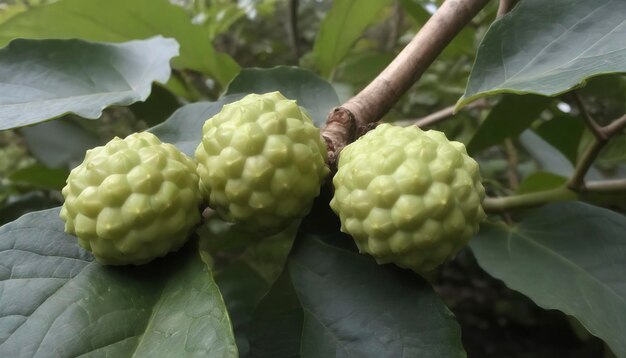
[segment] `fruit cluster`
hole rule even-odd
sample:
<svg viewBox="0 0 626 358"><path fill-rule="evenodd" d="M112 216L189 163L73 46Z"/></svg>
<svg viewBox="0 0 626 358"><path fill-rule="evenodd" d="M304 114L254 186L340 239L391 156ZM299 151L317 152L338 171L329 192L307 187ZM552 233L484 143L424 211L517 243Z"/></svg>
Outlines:
<svg viewBox="0 0 626 358"><path fill-rule="evenodd" d="M82 164L72 170L62 192L65 198L60 216L65 222L65 231L77 236L81 246L91 251L99 263L116 265L145 263L179 248L187 239L191 231L201 220L199 207L203 199L225 220L239 223L248 230L266 235L283 230L294 220L307 214L314 199L319 193L321 182L328 172L325 162L326 148L318 130L305 112L293 101L287 99L277 92L260 95L252 94L234 103L224 106L221 112L206 121L203 127L202 140L196 151L196 162L186 156L170 144L163 144L153 135L146 132L133 134L124 139L116 138L105 145L88 151Z"/></svg>
<svg viewBox="0 0 626 358"><path fill-rule="evenodd" d="M300 106L276 92L261 95L253 94L223 107L221 111L204 123L201 142L195 152L195 161L149 133L136 133L124 139L116 138L105 145L88 151L83 163L72 171L63 190L65 201L60 214L67 232L77 236L81 246L91 251L100 263L114 265L146 263L181 247L201 218L199 208L203 201L216 211L223 220L237 223L251 232L267 235L282 231L293 221L307 214L329 170L326 166L326 147L318 129ZM443 133L383 124L343 149L334 180L335 194L330 205L340 218L343 231L353 236L360 251L372 255L380 263L391 262L418 272L430 270L456 254L476 232L485 215L481 205L484 194L477 163L467 155L462 143L448 141Z"/></svg>

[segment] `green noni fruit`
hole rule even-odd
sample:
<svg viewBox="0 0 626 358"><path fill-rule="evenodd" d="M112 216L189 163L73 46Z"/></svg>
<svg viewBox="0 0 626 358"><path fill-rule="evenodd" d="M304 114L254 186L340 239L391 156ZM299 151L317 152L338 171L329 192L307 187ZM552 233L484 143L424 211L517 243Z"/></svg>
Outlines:
<svg viewBox="0 0 626 358"><path fill-rule="evenodd" d="M202 141L195 153L198 164L201 192L210 205L224 220L241 223L248 230L266 234L278 232L286 227L294 220L307 214L315 197L319 194L321 182L329 171L325 164L326 148L319 131L305 112L292 100L288 100L278 92L262 94L251 94L238 101L225 105L221 111L204 123Z"/></svg>
<svg viewBox="0 0 626 358"><path fill-rule="evenodd" d="M337 173L333 181L335 193L330 205L339 216L342 224L341 230L354 238L360 251L372 255L380 264L392 262L399 266L421 272L429 271L456 254L478 230L479 223L486 217L481 204L485 195L476 161L469 157L463 144L448 140L442 132L431 130L425 132L415 126L403 128L383 123L359 139L345 147L340 154Z"/></svg>
<svg viewBox="0 0 626 358"><path fill-rule="evenodd" d="M79 245L92 252L98 262L112 265L143 264L177 249L185 243L191 230L200 220L199 205L201 201L195 163L172 145L163 143L151 133L143 132L130 135L123 140L116 137L105 145L88 150L84 160L79 166L72 170L62 191L65 200L59 216L65 221L65 231L78 237Z"/></svg>

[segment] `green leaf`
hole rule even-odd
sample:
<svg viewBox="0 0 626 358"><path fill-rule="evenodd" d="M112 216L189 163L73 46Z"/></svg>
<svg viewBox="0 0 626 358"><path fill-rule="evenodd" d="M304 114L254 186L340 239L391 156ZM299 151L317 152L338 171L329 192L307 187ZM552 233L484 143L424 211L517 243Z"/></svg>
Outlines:
<svg viewBox="0 0 626 358"><path fill-rule="evenodd" d="M4 205L0 205L0 226L17 219L23 215L30 212L52 208L57 206L61 203L40 192L30 192L23 195L16 196L14 195L10 196L6 203Z"/></svg>
<svg viewBox="0 0 626 358"><path fill-rule="evenodd" d="M461 344L459 328L451 313L424 280L414 273L390 265L378 266L372 258L358 254L350 237L339 233L325 235L302 234L298 239L288 261L287 267L272 289L260 304L257 310L251 335L251 357L291 357L295 356L312 357L348 356L361 357L464 357L465 353Z"/></svg>
<svg viewBox="0 0 626 358"><path fill-rule="evenodd" d="M293 286L288 272L284 271L283 273L272 287L272 289L257 306L250 331L250 337L249 358L265 357L269 358L296 357L306 356L302 349L303 339L304 308L298 299L298 295Z"/></svg>
<svg viewBox="0 0 626 358"><path fill-rule="evenodd" d="M393 60L394 56L392 53L376 52L366 52L362 53L356 53L345 60L340 67L340 72L339 79L345 82L355 84L367 84L379 74Z"/></svg>
<svg viewBox="0 0 626 358"><path fill-rule="evenodd" d="M474 56L476 52L475 45L474 43L476 30L472 27L467 26L461 30L449 44L445 48L439 58L449 57L457 61L459 56L464 55ZM429 3L422 0L399 0L400 4L409 16L419 25L424 25L429 20L432 15L424 6Z"/></svg>
<svg viewBox="0 0 626 358"><path fill-rule="evenodd" d="M332 73L334 69L347 54L352 46L365 30L372 22L380 17L383 10L392 0L380 0L376 1L366 0L336 0L322 22L316 39L314 45L313 54L320 69L322 76L327 77Z"/></svg>
<svg viewBox="0 0 626 358"><path fill-rule="evenodd" d="M193 25L184 9L165 0L65 0L33 8L12 18L0 25L0 47L15 38L77 38L94 41L113 42L120 42L151 37L159 34L176 39L180 45L180 56L174 62L176 67L196 70L215 77L222 86L229 82L239 70L238 66L228 55L216 52L210 43L208 29Z"/></svg>
<svg viewBox="0 0 626 358"><path fill-rule="evenodd" d="M538 118L541 113L550 103L552 99L548 97L529 95L523 96L509 95L503 97L491 111L474 136L470 141L467 147L468 152L475 154L491 146L499 144L506 138L515 138L527 128L529 127L532 122Z"/></svg>
<svg viewBox="0 0 626 358"><path fill-rule="evenodd" d="M549 96L555 96L582 85L587 78L605 73L626 72L626 47L624 47L623 33L625 29L624 16L626 12L626 2L609 0L526 0L520 2L513 10L490 27L479 48L474 66L464 96L456 103L458 108L480 97L504 92L515 93L531 93Z"/></svg>
<svg viewBox="0 0 626 358"><path fill-rule="evenodd" d="M425 9L422 1L418 0L399 0L400 3L403 8L408 14L412 18L419 24L423 25L431 16L432 14Z"/></svg>
<svg viewBox="0 0 626 358"><path fill-rule="evenodd" d="M206 16L204 24L209 31L209 36L212 40L218 35L225 32L235 23L246 15L245 9L237 3L229 2L212 2L208 8L203 11Z"/></svg>
<svg viewBox="0 0 626 358"><path fill-rule="evenodd" d="M25 185L36 189L61 190L65 185L66 179L69 173L67 169L54 169L38 163L15 171L7 177L14 183L20 185Z"/></svg>
<svg viewBox="0 0 626 358"><path fill-rule="evenodd" d="M170 357L204 356L209 357L237 357L237 352L228 317L220 293L209 272L196 251L189 245L176 254L171 254L148 265L136 267L114 267L98 265L89 253L79 248L76 239L63 233L63 222L58 218L59 208L24 215L16 221L0 228L0 277L0 356L7 357L49 355L69 357L89 354L95 356Z"/></svg>
<svg viewBox="0 0 626 358"><path fill-rule="evenodd" d="M520 135L519 139L520 143L537 163L542 170L564 177L568 177L572 175L574 168L573 164L556 148L544 140L532 130L526 130Z"/></svg>
<svg viewBox="0 0 626 358"><path fill-rule="evenodd" d="M616 118L622 116L626 111L626 77L622 74L610 74L606 75L602 75L588 79L584 87L577 90L582 100L588 111L600 125L606 125Z"/></svg>
<svg viewBox="0 0 626 358"><path fill-rule="evenodd" d="M626 163L626 135L620 134L613 137L602 150L596 159L594 165L599 168L610 171L616 169L620 165ZM583 140L583 143L587 143L590 144L590 140ZM590 139L593 137L589 133L586 137Z"/></svg>
<svg viewBox="0 0 626 358"><path fill-rule="evenodd" d="M237 345L241 356L246 356L249 352L249 333L252 316L258 303L269 290L271 286L277 279L283 269L293 242L299 224L299 220L282 232L269 237L261 237L257 234L251 232L241 225L226 223L213 214L197 231L200 241L201 251L207 262L211 262L215 273L215 279L219 286L227 306L229 314L232 319Z"/></svg>
<svg viewBox="0 0 626 358"><path fill-rule="evenodd" d="M339 105L339 100L334 90L330 84L312 72L297 67L280 66L269 69L244 69L229 85L226 94L236 94L263 93L275 91L280 91L285 97L296 100L300 106L305 108L318 127L325 123L327 116L332 108Z"/></svg>
<svg viewBox="0 0 626 358"><path fill-rule="evenodd" d="M149 97L145 101L132 104L129 108L138 120L142 120L149 126L154 126L161 123L171 116L181 105L179 100L176 95L166 88L160 85L154 84Z"/></svg>
<svg viewBox="0 0 626 358"><path fill-rule="evenodd" d="M153 81L166 83L170 75L170 59L178 54L178 45L174 40L156 37L151 39L117 44L92 43L79 40L29 40L19 39L12 42L0 52L0 130L25 126L53 118L72 112L85 118L94 119L100 117L104 108L113 105L127 105L148 98Z"/></svg>
<svg viewBox="0 0 626 358"><path fill-rule="evenodd" d="M523 194L542 191L553 189L555 189L565 184L567 180L565 177L554 174L547 172L543 172L539 171L534 173L530 175L521 182L516 192L518 194Z"/></svg>
<svg viewBox="0 0 626 358"><path fill-rule="evenodd" d="M532 130L526 130L520 135L519 139L520 143L537 162L540 168L545 171L564 177L570 177L574 170L574 166L562 153L549 143L544 140ZM585 177L588 180L594 180L601 179L602 176L595 167L590 169Z"/></svg>
<svg viewBox="0 0 626 358"><path fill-rule="evenodd" d="M245 357L249 352L249 326L251 322L253 314L258 303L261 299L269 290L270 284L244 261L238 261L215 273L215 280L222 294L231 319L236 340L240 356Z"/></svg>
<svg viewBox="0 0 626 358"><path fill-rule="evenodd" d="M159 137L161 141L173 144L181 151L189 156L193 156L202 138L202 128L205 121L219 112L224 104L232 102L241 98L243 96L237 95L232 96L227 96L216 102L198 102L183 106L177 110L164 122L148 130Z"/></svg>
<svg viewBox="0 0 626 358"><path fill-rule="evenodd" d="M471 27L465 27L458 33L450 43L443 51L441 55L442 59L444 57L451 58L456 60L460 56L465 55L473 57L476 52L476 46L475 42L476 34L476 30ZM466 74L463 79L467 78Z"/></svg>
<svg viewBox="0 0 626 358"><path fill-rule="evenodd" d="M578 148L585 128L582 119L572 116L563 114L555 117L548 121L541 124L535 131L542 138L560 151L572 164L576 164L578 153Z"/></svg>
<svg viewBox="0 0 626 358"><path fill-rule="evenodd" d="M1 4L5 6L0 7L0 23L4 22L14 16L18 14L27 10L28 9L24 4L18 3L13 4L9 4L5 3Z"/></svg>
<svg viewBox="0 0 626 358"><path fill-rule="evenodd" d="M53 168L71 168L77 165L83 161L86 150L102 144L102 140L74 123L67 118L63 118L58 120L41 123L30 127L25 127L20 130L31 153L40 161L47 166Z"/></svg>
<svg viewBox="0 0 626 358"><path fill-rule="evenodd" d="M623 336L626 325L626 258L623 251L626 246L626 217L608 210L577 202L553 204L535 211L515 227L485 226L471 244L480 266L493 276L504 281L507 286L526 295L543 308L556 309L575 317L593 334L603 339L617 356L626 356L626 341Z"/></svg>

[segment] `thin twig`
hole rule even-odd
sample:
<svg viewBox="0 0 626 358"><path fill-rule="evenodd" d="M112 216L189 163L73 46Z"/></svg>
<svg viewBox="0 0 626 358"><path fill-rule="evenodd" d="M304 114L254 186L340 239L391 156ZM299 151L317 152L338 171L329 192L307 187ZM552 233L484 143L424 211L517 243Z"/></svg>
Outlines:
<svg viewBox="0 0 626 358"><path fill-rule="evenodd" d="M615 120L606 126L601 128L601 130L606 137L609 138L617 134L623 130L626 126L626 115L623 116Z"/></svg>
<svg viewBox="0 0 626 358"><path fill-rule="evenodd" d="M414 119L410 119L394 121L394 124L402 126L415 125L421 128L425 128L433 125L450 118L455 115L454 111L455 107L454 105L442 109L420 118ZM471 103L461 109L461 110L474 109L479 109L488 108L490 105L486 99L482 98Z"/></svg>
<svg viewBox="0 0 626 358"><path fill-rule="evenodd" d="M585 193L580 193L565 186L538 192L494 198L486 198L483 202L483 207L486 212L494 214L535 207L554 202L584 199L591 194L602 194L622 192L626 192L626 178L620 179L591 181L587 183Z"/></svg>
<svg viewBox="0 0 626 358"><path fill-rule="evenodd" d="M292 49L294 53L294 57L296 62L299 60L301 53L299 39L298 14L299 0L290 0L288 6L289 21L288 22L288 31L291 42Z"/></svg>
<svg viewBox="0 0 626 358"><path fill-rule="evenodd" d="M502 213L510 211L540 206L548 203L562 201L575 200L579 197L577 193L565 187L558 187L558 188L532 193L492 198L487 198L483 201L482 206L487 213Z"/></svg>
<svg viewBox="0 0 626 358"><path fill-rule="evenodd" d="M619 179L591 181L586 184L586 188L587 192L602 193L606 193L620 191L626 191L626 178L622 178Z"/></svg>
<svg viewBox="0 0 626 358"><path fill-rule="evenodd" d="M594 137L599 138L606 139L603 134L600 127L597 123L592 117L586 107L578 91L573 91L573 97L587 127L594 136Z"/></svg>
<svg viewBox="0 0 626 358"><path fill-rule="evenodd" d="M357 137L366 131L369 123L377 122L422 75L442 51L473 17L487 4L489 0L447 0L433 15L389 66L358 94L340 107L330 112L325 128L321 131L328 145L329 153L329 159L333 160L341 149L354 138L355 130ZM350 124L342 122L347 120L354 121Z"/></svg>
<svg viewBox="0 0 626 358"><path fill-rule="evenodd" d="M597 138L595 138L593 143L586 149L581 158L578 162L576 166L573 174L568 181L567 184L568 187L573 190L578 190L582 188L584 184L584 178L588 171L591 167L596 158L604 146L607 141Z"/></svg>
<svg viewBox="0 0 626 358"><path fill-rule="evenodd" d="M599 135L594 138L594 142L590 145L584 153L581 159L577 164L573 174L566 184L571 190L579 190L584 189L584 178L590 168L601 151L611 138L626 128L626 114L606 126L598 128Z"/></svg>
<svg viewBox="0 0 626 358"><path fill-rule="evenodd" d="M510 189L515 190L519 187L519 179L517 170L518 162L518 155L517 151L513 142L510 138L504 139L504 144L505 152L507 156L507 176L509 184Z"/></svg>

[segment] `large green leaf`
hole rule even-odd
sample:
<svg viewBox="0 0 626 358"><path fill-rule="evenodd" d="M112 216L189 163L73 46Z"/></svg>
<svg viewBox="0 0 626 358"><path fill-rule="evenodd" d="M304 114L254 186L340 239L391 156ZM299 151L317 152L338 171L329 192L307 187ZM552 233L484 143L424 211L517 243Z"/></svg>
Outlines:
<svg viewBox="0 0 626 358"><path fill-rule="evenodd" d="M94 41L121 42L136 39L142 39L158 35L175 38L180 45L180 56L174 62L177 67L193 69L215 77L223 85L229 82L239 70L237 64L227 55L216 52L210 43L208 29L193 25L182 7L171 4L166 0L65 0L46 5L36 7L13 17L0 25L0 47L15 38L77 38Z"/></svg>
<svg viewBox="0 0 626 358"><path fill-rule="evenodd" d="M132 104L129 108L133 113L136 119L144 122L149 126L154 126L161 123L171 116L181 105L179 98L174 93L163 86L157 84L153 84L150 96L145 101ZM172 83L172 81L167 83Z"/></svg>
<svg viewBox="0 0 626 358"><path fill-rule="evenodd" d="M610 0L525 0L519 2L513 11L492 25L485 36L479 48L474 66L464 95L457 104L458 108L480 97L502 92L521 93L531 93L552 96L565 92L584 83L587 78L605 73L626 72L626 48L624 44L623 34L626 29L626 2Z"/></svg>
<svg viewBox="0 0 626 358"><path fill-rule="evenodd" d="M400 4L408 15L419 24L422 25L433 15L424 8L424 2L420 0L399 0Z"/></svg>
<svg viewBox="0 0 626 358"><path fill-rule="evenodd" d="M547 172L542 171L538 171L531 174L522 181L516 191L516 194L523 194L555 189L566 184L568 178Z"/></svg>
<svg viewBox="0 0 626 358"><path fill-rule="evenodd" d="M31 40L19 39L12 42L0 51L0 130L30 125L71 112L83 117L93 119L100 117L104 108L113 105L127 105L148 98L153 81L166 83L170 75L169 61L178 54L178 46L175 40L158 37L146 40L140 40L119 44L92 43L80 40Z"/></svg>
<svg viewBox="0 0 626 358"><path fill-rule="evenodd" d="M58 208L25 215L15 221L0 228L0 321L0 357L61 356L65 357L85 355L98 356L171 357L203 356L208 357L237 357L237 352L228 316L218 289L205 265L191 244L177 253L140 267L110 267L97 264L89 253L79 248L76 239L64 234Z"/></svg>
<svg viewBox="0 0 626 358"><path fill-rule="evenodd" d="M339 100L332 86L324 80L310 71L295 67L279 66L269 69L244 69L228 86L227 94L254 93L263 93L275 91L279 91L288 98L297 100L298 104L306 109L318 127L322 126L325 123L327 116L332 108L339 105Z"/></svg>
<svg viewBox="0 0 626 358"><path fill-rule="evenodd" d="M464 357L465 353L461 344L459 328L451 313L424 280L414 273L390 265L380 266L371 258L357 253L351 238L340 233L324 235L303 234L299 237L289 258L285 271L258 307L251 335L251 357L400 357Z"/></svg>
<svg viewBox="0 0 626 358"><path fill-rule="evenodd" d="M626 341L623 336L626 329L626 248L626 218L609 210L576 202L554 204L535 211L523 221L514 227L496 226L485 226L470 245L480 265L493 276L504 281L507 286L528 296L540 306L549 309L557 309L577 318L591 333L603 339L619 357L626 356Z"/></svg>
<svg viewBox="0 0 626 358"><path fill-rule="evenodd" d="M232 321L232 324L240 356L245 357L249 352L249 327L256 307L260 300L269 290L270 284L263 279L256 270L243 261L238 261L215 273L215 280L224 298L225 303Z"/></svg>
<svg viewBox="0 0 626 358"><path fill-rule="evenodd" d="M537 162L540 168L546 171L563 177L567 177L571 176L574 170L574 166L565 155L551 144L547 142L541 137L531 130L526 130L520 135L519 139L520 143ZM590 168L585 177L588 180L595 180L602 179L602 175L596 168Z"/></svg>
<svg viewBox="0 0 626 358"><path fill-rule="evenodd" d="M27 6L21 3L9 4L5 2L1 5L5 5L1 7L0 8L0 23L1 23L18 14L27 10L28 8Z"/></svg>
<svg viewBox="0 0 626 358"><path fill-rule="evenodd" d="M30 192L22 195L12 195L5 202L0 205L0 226L17 219L23 215L30 212L52 208L58 206L60 203L52 197L41 192Z"/></svg>
<svg viewBox="0 0 626 358"><path fill-rule="evenodd" d="M53 190L60 190L65 186L67 177L69 173L67 169L58 169L50 168L39 163L36 163L27 167L16 170L9 174L8 178L12 184L36 189Z"/></svg>
<svg viewBox="0 0 626 358"><path fill-rule="evenodd" d="M215 102L199 102L183 106L164 122L149 129L163 141L175 144L182 151L188 155L193 155L201 139L202 127L205 121L220 111L223 105L240 99L245 95L251 93L262 93L274 91L279 91L289 98L297 100L299 105L305 108L319 127L324 123L327 115L332 107L339 105L339 100L331 85L311 72L306 70L293 67L280 66L270 69L244 69L229 85L225 96Z"/></svg>
<svg viewBox="0 0 626 358"><path fill-rule="evenodd" d="M528 128L533 121L537 119L542 111L548 106L552 99L548 97L530 95L522 96L511 95L503 97L501 101L493 108L474 136L469 143L467 148L470 153L474 154L493 145L499 144L506 138L515 138L527 128Z"/></svg>
<svg viewBox="0 0 626 358"><path fill-rule="evenodd" d="M343 82L362 85L370 82L380 73L385 69L394 58L393 53L368 51L369 52L360 52L352 54L339 66L338 77L337 75L338 80Z"/></svg>
<svg viewBox="0 0 626 358"><path fill-rule="evenodd" d="M362 35L364 31L375 19L379 19L383 10L392 0L379 0L375 1L367 0L336 0L327 14L321 25L314 45L313 52L317 64L323 76L327 77L332 73L334 69L346 55L356 40Z"/></svg>
<svg viewBox="0 0 626 358"><path fill-rule="evenodd" d="M216 102L198 102L186 105L177 110L164 122L148 130L159 137L161 141L174 144L180 150L189 156L193 156L196 148L200 142L202 137L202 128L205 122L220 111L224 104L232 102L241 98L241 95L227 96Z"/></svg>
<svg viewBox="0 0 626 358"><path fill-rule="evenodd" d="M575 164L578 156L578 149L585 127L584 123L582 119L574 116L561 114L542 124L534 131L540 136L549 143L560 151L571 163Z"/></svg>
<svg viewBox="0 0 626 358"><path fill-rule="evenodd" d="M519 138L520 143L537 163L540 168L544 171L552 173L563 177L567 177L571 176L574 170L574 165L557 149L533 131L529 129L522 133Z"/></svg>
<svg viewBox="0 0 626 358"><path fill-rule="evenodd" d="M242 225L227 223L220 219L217 215L213 215L197 230L203 255L209 257L208 262L213 262L213 268L216 281L224 298L232 323L240 355L245 357L249 352L249 328L255 308L259 302L277 279L283 269L297 230L299 222L295 222L287 229L280 233L267 237L261 237L256 233L252 233Z"/></svg>
<svg viewBox="0 0 626 358"><path fill-rule="evenodd" d="M62 118L58 120L45 122L33 126L21 128L20 132L23 136L30 152L45 165L52 168L72 168L82 162L84 158L86 150L103 144L103 141L94 134L89 132L73 122L68 118ZM71 137L71 141L66 139Z"/></svg>

